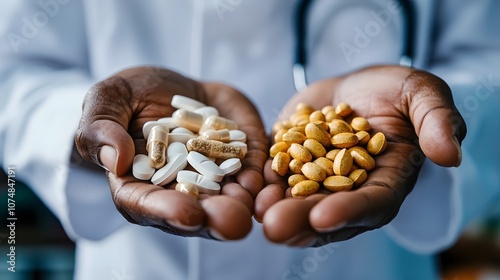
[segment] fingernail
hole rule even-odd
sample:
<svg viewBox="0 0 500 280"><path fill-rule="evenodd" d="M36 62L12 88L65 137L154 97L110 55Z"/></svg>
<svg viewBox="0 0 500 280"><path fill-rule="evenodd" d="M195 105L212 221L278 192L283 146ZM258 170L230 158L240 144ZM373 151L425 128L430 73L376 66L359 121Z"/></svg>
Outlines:
<svg viewBox="0 0 500 280"><path fill-rule="evenodd" d="M338 223L338 224L331 227L325 228L319 228L315 227L315 230L321 233L326 233L335 231L340 229L344 227L347 223L348 222L340 222L342 223Z"/></svg>
<svg viewBox="0 0 500 280"><path fill-rule="evenodd" d="M193 231L193 232L201 228L201 225L190 226L182 224L178 221L168 221L169 224L174 227L181 230L188 231Z"/></svg>
<svg viewBox="0 0 500 280"><path fill-rule="evenodd" d="M215 239L223 241L227 240L224 236L217 231L213 229L209 229L209 234Z"/></svg>
<svg viewBox="0 0 500 280"><path fill-rule="evenodd" d="M113 173L116 173L116 171L117 151L112 147L107 145L105 145L100 148L99 155L99 160L101 164L102 167L109 171Z"/></svg>
<svg viewBox="0 0 500 280"><path fill-rule="evenodd" d="M458 156L456 165L454 166L457 167L461 165L462 157L462 150L457 137L455 135L452 140L455 145L457 149Z"/></svg>

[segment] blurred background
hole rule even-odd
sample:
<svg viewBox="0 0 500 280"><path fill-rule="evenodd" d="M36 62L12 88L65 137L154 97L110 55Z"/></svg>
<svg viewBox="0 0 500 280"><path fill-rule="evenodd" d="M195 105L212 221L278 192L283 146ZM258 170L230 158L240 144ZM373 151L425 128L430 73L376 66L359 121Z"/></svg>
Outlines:
<svg viewBox="0 0 500 280"><path fill-rule="evenodd" d="M0 171L0 221L1 226L0 231L0 280L36 280L40 279L57 280L65 280L72 279L75 245L66 235L59 222L28 187L17 181L15 197L16 203L16 215L18 219L16 223L16 273L7 270L8 248L7 240L9 232L7 226L7 176ZM455 245L438 256L437 261L440 267L443 280L466 280L470 279L489 280L500 279L500 202L495 209L491 209L491 215L482 218L469 225Z"/></svg>

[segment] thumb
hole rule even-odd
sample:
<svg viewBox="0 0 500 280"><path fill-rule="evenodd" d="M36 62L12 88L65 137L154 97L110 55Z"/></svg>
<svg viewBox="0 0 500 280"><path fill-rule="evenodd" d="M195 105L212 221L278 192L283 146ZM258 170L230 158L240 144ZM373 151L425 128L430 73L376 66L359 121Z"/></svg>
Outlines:
<svg viewBox="0 0 500 280"><path fill-rule="evenodd" d="M131 167L135 153L134 143L131 137L127 131L132 112L131 105L129 104L130 96L129 88L124 80L120 78L110 78L97 84L88 92L84 102L82 115L75 140L76 147L84 159L99 165L118 176L124 175Z"/></svg>
<svg viewBox="0 0 500 280"><path fill-rule="evenodd" d="M409 99L409 107L410 117L415 128L415 131L419 138L419 144L423 152L430 160L439 165L448 167L460 165L462 156L460 144L466 135L466 125L462 117L454 105L451 91L445 82L432 74L419 71L413 74L408 78L403 91Z"/></svg>

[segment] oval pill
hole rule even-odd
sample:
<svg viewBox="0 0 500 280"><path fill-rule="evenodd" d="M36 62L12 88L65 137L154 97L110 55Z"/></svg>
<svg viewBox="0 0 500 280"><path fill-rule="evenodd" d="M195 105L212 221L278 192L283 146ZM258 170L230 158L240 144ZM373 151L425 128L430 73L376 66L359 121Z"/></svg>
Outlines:
<svg viewBox="0 0 500 280"><path fill-rule="evenodd" d="M319 190L320 186L321 185L317 182L312 180L306 180L298 183L291 189L291 193L293 197L305 197L311 195L315 193Z"/></svg>
<svg viewBox="0 0 500 280"><path fill-rule="evenodd" d="M147 180L151 179L151 178L155 172L155 169L150 165L148 156L143 154L139 154L134 157L132 168L132 172L134 177L140 180Z"/></svg>
<svg viewBox="0 0 500 280"><path fill-rule="evenodd" d="M237 158L231 158L222 162L219 166L219 167L225 175L230 176L235 174L241 169L242 165L241 160Z"/></svg>
<svg viewBox="0 0 500 280"><path fill-rule="evenodd" d="M366 147L368 152L372 155L377 155L381 153L385 150L387 145L387 141L385 135L381 132L377 132L368 142Z"/></svg>
<svg viewBox="0 0 500 280"><path fill-rule="evenodd" d="M167 149L167 157L168 161L171 161L174 157L178 155L182 155L187 158L188 152L185 145L183 143L179 142L172 142L174 143L170 143Z"/></svg>
<svg viewBox="0 0 500 280"><path fill-rule="evenodd" d="M203 107L206 107L206 105L194 99L185 96L179 95L174 95L171 101L171 106L178 109L183 109L191 111L193 111Z"/></svg>
<svg viewBox="0 0 500 280"><path fill-rule="evenodd" d="M217 182L221 182L225 174L219 167L219 166L205 156L195 151L190 151L187 157L188 163L197 171L205 177L213 181Z"/></svg>
<svg viewBox="0 0 500 280"><path fill-rule="evenodd" d="M280 152L273 158L272 163L272 170L273 170L280 175L283 176L287 173L289 164L290 162L290 156L286 153Z"/></svg>
<svg viewBox="0 0 500 280"><path fill-rule="evenodd" d="M176 155L167 164L155 172L155 173L151 179L152 184L163 186L173 181L176 177L178 172L184 169L187 165L187 158L180 154Z"/></svg>
<svg viewBox="0 0 500 280"><path fill-rule="evenodd" d="M202 175L192 171L182 170L177 173L177 182L188 185L194 186L198 189L199 193L204 193L210 195L216 195L220 193L220 186L218 183L211 180L207 178Z"/></svg>
<svg viewBox="0 0 500 280"><path fill-rule="evenodd" d="M293 142L288 150L288 151L293 158L298 160L302 162L302 163L309 162L312 160L312 156L310 152L303 146L299 144L294 143Z"/></svg>
<svg viewBox="0 0 500 280"><path fill-rule="evenodd" d="M194 111L196 113L203 115L205 119L211 116L219 116L219 113L217 109L213 107L209 106L206 106L199 108Z"/></svg>
<svg viewBox="0 0 500 280"><path fill-rule="evenodd" d="M329 190L334 192L341 191L347 191L351 189L353 185L353 181L349 178L344 176L336 175L332 176L330 176L326 178L323 182L323 186Z"/></svg>
<svg viewBox="0 0 500 280"><path fill-rule="evenodd" d="M301 169L303 175L307 177L310 180L321 182L326 179L326 173L323 169L323 168L316 164L312 162L307 162L306 164L305 162Z"/></svg>

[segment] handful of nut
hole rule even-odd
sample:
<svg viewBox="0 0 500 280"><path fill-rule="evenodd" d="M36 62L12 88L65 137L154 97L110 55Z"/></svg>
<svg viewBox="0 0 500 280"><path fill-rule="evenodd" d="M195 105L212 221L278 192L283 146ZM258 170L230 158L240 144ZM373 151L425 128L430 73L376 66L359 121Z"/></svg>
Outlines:
<svg viewBox="0 0 500 280"><path fill-rule="evenodd" d="M288 120L276 122L273 128L275 134L274 139L275 144L270 148L270 156L273 157L272 168L276 173L282 176L288 176L288 184L291 188L292 197L306 197L319 191L322 186L328 190L333 192L350 190L363 184L367 179L369 171L374 169L376 165L373 157L383 152L387 144L385 136L381 131L370 136L370 124L364 117L353 117L348 124L344 118L349 116L353 111L347 103L339 103L336 107L326 106L319 111L304 103L299 103L296 107L296 111Z"/></svg>

